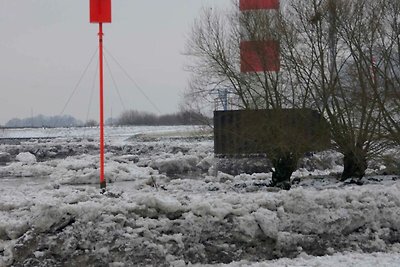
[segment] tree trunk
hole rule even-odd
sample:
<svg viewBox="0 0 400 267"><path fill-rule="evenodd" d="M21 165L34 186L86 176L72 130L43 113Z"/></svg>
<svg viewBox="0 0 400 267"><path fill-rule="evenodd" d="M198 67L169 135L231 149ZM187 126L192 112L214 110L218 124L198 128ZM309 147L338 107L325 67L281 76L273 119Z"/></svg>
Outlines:
<svg viewBox="0 0 400 267"><path fill-rule="evenodd" d="M283 154L278 156L271 160L273 165L274 169L272 176L272 181L271 186L274 186L279 187L286 190L289 190L291 186L290 183L290 179L293 172L297 169L297 165L299 157L297 156L292 153L286 153L288 154Z"/></svg>
<svg viewBox="0 0 400 267"><path fill-rule="evenodd" d="M365 174L365 170L367 169L367 162L366 155L365 151L361 148L358 147L354 149L344 153L344 169L341 178L341 180L345 180L349 178L357 178L361 179Z"/></svg>

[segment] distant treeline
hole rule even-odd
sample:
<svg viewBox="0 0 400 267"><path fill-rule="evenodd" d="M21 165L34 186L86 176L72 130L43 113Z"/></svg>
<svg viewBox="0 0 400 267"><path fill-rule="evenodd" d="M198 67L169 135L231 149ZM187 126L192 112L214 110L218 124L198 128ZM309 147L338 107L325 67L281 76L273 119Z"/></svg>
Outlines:
<svg viewBox="0 0 400 267"><path fill-rule="evenodd" d="M84 124L82 121L78 120L73 117L69 115L57 116L50 116L38 115L38 116L27 118L20 119L16 118L9 120L5 125L5 127L14 128L31 127L35 128L42 127L72 127L83 126Z"/></svg>
<svg viewBox="0 0 400 267"><path fill-rule="evenodd" d="M148 126L153 125L198 125L210 123L211 119L195 112L187 111L164 115L157 115L150 113L130 110L132 111L124 111L117 119L107 119L105 123L107 125L123 126L138 125L144 125ZM98 122L94 120L90 120L85 123L69 115L57 116L49 116L39 115L34 117L20 119L16 118L10 120L3 126L9 128L23 128L27 127L38 128L47 127L45 128L64 127L70 127L97 126Z"/></svg>
<svg viewBox="0 0 400 267"><path fill-rule="evenodd" d="M210 123L211 119L200 114L196 112L190 111L184 111L172 114L162 115L157 115L150 113L137 111L133 110L129 110L122 113L119 117L114 124L122 126L123 125L201 125Z"/></svg>

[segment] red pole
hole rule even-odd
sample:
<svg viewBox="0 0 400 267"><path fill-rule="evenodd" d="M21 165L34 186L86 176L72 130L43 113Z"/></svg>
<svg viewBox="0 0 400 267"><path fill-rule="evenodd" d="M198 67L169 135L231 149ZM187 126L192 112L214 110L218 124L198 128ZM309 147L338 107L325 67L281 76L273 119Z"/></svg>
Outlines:
<svg viewBox="0 0 400 267"><path fill-rule="evenodd" d="M100 186L101 190L106 188L106 183L104 175L104 109L103 104L104 106L103 87L103 34L102 23L99 23L99 60L100 76L99 74L100 80Z"/></svg>

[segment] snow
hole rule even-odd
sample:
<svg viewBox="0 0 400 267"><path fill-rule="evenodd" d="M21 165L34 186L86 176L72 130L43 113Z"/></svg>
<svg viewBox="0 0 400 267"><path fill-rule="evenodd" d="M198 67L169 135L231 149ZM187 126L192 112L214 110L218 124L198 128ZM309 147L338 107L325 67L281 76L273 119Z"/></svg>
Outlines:
<svg viewBox="0 0 400 267"><path fill-rule="evenodd" d="M36 157L32 154L28 152L22 152L24 153L20 153L16 156L16 160L23 163L28 164L32 164L37 162Z"/></svg>
<svg viewBox="0 0 400 267"><path fill-rule="evenodd" d="M60 264L94 266L134 266L141 265L164 266L285 266L400 266L400 179L395 175L372 175L366 178L362 186L339 181L334 177L342 168L339 154L332 151L317 153L303 160L294 176L298 178L289 192L266 187L271 179L271 173L261 173L232 175L218 171L211 138L192 134L199 130L192 127L132 127L110 129L106 145L106 167L107 191L102 194L98 188L98 158L97 139L94 135L85 135L86 129L69 129L63 136L64 129L38 130L3 130L3 137L0 141L0 152L11 158L0 167L0 266L56 266ZM385 169L384 163L376 161L369 171L378 173ZM31 134L36 139L28 139Z"/></svg>
<svg viewBox="0 0 400 267"><path fill-rule="evenodd" d="M374 253L369 254L361 253L337 253L337 254L319 257L313 257L302 252L297 258L291 259L283 258L283 259L268 261L269 262L251 263L246 261L236 262L228 264L224 264L212 265L221 267L225 266L236 267L274 267L278 266L293 267L346 267L350 266L355 267L376 266L383 267L395 267L399 266L400 258L400 254ZM199 265L191 265L194 266L201 266ZM208 265L200 265L203 266L210 266Z"/></svg>

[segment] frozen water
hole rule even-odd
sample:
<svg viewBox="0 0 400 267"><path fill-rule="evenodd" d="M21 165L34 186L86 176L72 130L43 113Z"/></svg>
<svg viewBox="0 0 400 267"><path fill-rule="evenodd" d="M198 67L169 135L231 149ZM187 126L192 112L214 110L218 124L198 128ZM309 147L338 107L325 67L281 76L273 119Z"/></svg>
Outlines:
<svg viewBox="0 0 400 267"><path fill-rule="evenodd" d="M192 134L199 131L192 127L134 127L110 129L106 144L106 175L108 189L103 195L98 188L98 158L97 137L93 134L86 135L86 129L71 129L63 136L63 129L39 130L12 130L3 133L7 138L0 142L0 153L7 153L10 160L0 167L0 266L180 266L191 265L240 266L400 266L400 181L396 175L372 176L365 179L363 186L339 181L329 174L340 172L341 156L331 151L322 152L302 161L300 169L293 175L298 178L290 191L275 190L266 186L271 178L271 173L245 174L232 175L220 172L215 168L217 160L213 158L213 144L211 138ZM380 171L382 164L375 164ZM28 139L31 134L36 139Z"/></svg>
<svg viewBox="0 0 400 267"><path fill-rule="evenodd" d="M36 163L37 160L36 159L35 155L34 155L29 152L21 152L23 153L19 153L16 157L16 160L23 163L30 164Z"/></svg>

